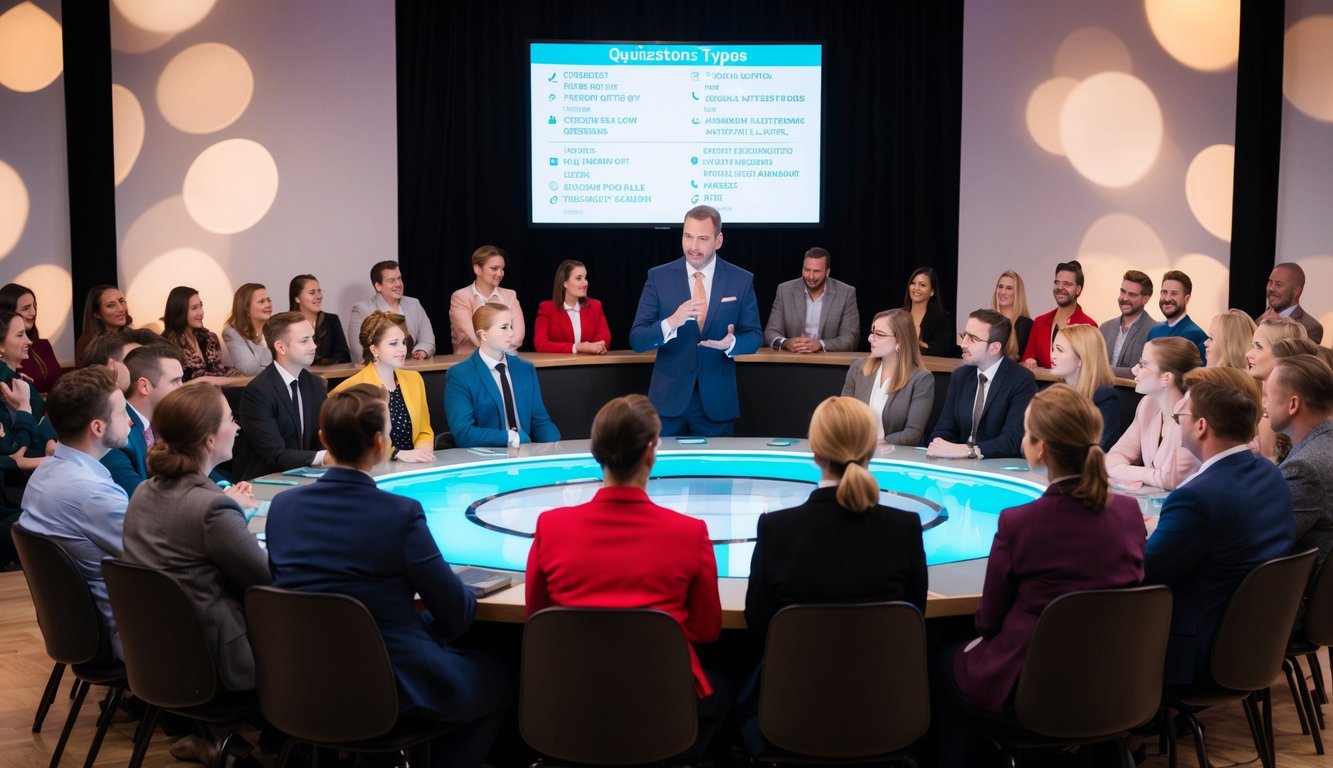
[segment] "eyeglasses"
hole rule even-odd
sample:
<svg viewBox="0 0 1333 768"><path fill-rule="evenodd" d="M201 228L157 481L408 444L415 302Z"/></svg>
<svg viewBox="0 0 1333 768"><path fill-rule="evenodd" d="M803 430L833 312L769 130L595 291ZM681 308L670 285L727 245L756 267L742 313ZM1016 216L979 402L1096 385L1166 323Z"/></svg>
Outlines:
<svg viewBox="0 0 1333 768"><path fill-rule="evenodd" d="M987 342L987 340L964 330L965 331L959 331L957 335L960 341L971 344Z"/></svg>
<svg viewBox="0 0 1333 768"><path fill-rule="evenodd" d="M1170 416L1177 425L1182 425L1181 419L1184 417L1194 418L1192 412L1182 412L1178 413L1174 413Z"/></svg>

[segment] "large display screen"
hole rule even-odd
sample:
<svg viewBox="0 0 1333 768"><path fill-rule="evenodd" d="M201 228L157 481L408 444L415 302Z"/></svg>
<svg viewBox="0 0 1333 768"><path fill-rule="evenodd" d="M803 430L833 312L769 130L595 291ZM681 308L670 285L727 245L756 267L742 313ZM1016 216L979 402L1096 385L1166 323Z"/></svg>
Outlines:
<svg viewBox="0 0 1333 768"><path fill-rule="evenodd" d="M678 225L689 208L702 203L718 208L725 224L821 224L822 45L814 44L534 42L530 44L531 162L530 222L539 225Z"/></svg>

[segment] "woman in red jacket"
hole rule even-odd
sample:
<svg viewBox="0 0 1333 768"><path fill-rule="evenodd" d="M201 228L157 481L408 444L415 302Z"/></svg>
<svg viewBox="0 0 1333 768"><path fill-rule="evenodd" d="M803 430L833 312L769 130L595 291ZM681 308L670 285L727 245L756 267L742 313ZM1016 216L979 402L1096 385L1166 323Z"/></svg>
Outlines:
<svg viewBox="0 0 1333 768"><path fill-rule="evenodd" d="M584 264L575 260L564 260L556 270L552 300L540 302L534 334L534 344L536 352L605 354L611 343L611 334L600 301L587 298L588 287L587 270Z"/></svg>

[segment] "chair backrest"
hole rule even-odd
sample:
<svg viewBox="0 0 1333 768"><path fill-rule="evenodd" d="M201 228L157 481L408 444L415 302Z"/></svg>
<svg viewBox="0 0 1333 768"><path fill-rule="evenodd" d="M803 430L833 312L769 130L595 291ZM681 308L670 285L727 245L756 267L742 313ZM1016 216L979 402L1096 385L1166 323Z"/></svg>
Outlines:
<svg viewBox="0 0 1333 768"><path fill-rule="evenodd" d="M1173 602L1170 589L1162 585L1132 588L1083 591L1063 595L1047 605L1039 619L1028 647L1015 695L1015 712L1020 722L1030 730L1053 738L1087 739L1119 733L1147 722L1157 711L1161 697L1164 661L1169 637Z"/></svg>
<svg viewBox="0 0 1333 768"><path fill-rule="evenodd" d="M1211 652L1210 668L1214 683L1238 691L1255 691L1267 688L1280 671L1299 605L1316 558L1317 550L1310 550L1265 562L1249 573L1236 589L1220 621Z"/></svg>
<svg viewBox="0 0 1333 768"><path fill-rule="evenodd" d="M758 725L765 738L776 747L804 755L826 758L856 758L897 752L922 736L929 728L930 716L924 619L916 607L903 601L868 604L796 605L783 608L774 615L767 634L760 691Z"/></svg>
<svg viewBox="0 0 1333 768"><path fill-rule="evenodd" d="M72 558L57 542L45 536L28 531L15 524L10 530L24 571L48 655L56 662L68 664L88 663L98 656L101 643L108 642L107 631L87 583Z"/></svg>
<svg viewBox="0 0 1333 768"><path fill-rule="evenodd" d="M339 594L295 591L257 585L247 590L245 604L247 630L255 659L257 690L262 712L275 728L300 740L323 742L354 741L379 737L392 729L399 713L396 678L380 631L368 609L355 598Z"/></svg>
<svg viewBox="0 0 1333 768"><path fill-rule="evenodd" d="M1305 616L1305 636L1309 641L1322 646L1333 646L1333 564L1333 560L1326 560L1319 572L1309 593Z"/></svg>
<svg viewBox="0 0 1333 768"><path fill-rule="evenodd" d="M127 677L132 691L147 703L164 708L182 708L204 704L213 699L220 686L215 661L195 607L179 584L165 572L107 557L103 562L103 572L123 649Z"/></svg>
<svg viewBox="0 0 1333 768"><path fill-rule="evenodd" d="M521 735L532 748L554 759L594 765L625 765L656 762L681 754L693 744L697 731L697 705L688 646L681 627L671 616L656 610L549 608L530 616L524 629L519 717Z"/></svg>

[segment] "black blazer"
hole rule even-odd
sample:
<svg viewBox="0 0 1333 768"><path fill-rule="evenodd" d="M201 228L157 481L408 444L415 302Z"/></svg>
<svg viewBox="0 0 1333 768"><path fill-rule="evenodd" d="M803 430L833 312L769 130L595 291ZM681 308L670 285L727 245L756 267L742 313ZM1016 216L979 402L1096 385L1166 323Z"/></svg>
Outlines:
<svg viewBox="0 0 1333 768"><path fill-rule="evenodd" d="M920 516L881 505L860 513L841 508L836 499L836 488L817 488L802 506L763 514L759 519L746 599L745 615L748 627L763 637L775 612L788 605L806 603L846 603L906 600L924 611L927 591L927 573Z"/></svg>
<svg viewBox="0 0 1333 768"><path fill-rule="evenodd" d="M1030 370L1004 356L993 382L989 386L977 438L978 449L986 458L1021 457L1021 440L1024 433L1023 418L1026 407L1036 393L1035 377ZM926 444L937 437L956 443L966 443L971 430L972 412L977 389L977 366L961 365L951 374L943 408L938 421Z"/></svg>
<svg viewBox="0 0 1333 768"><path fill-rule="evenodd" d="M928 304L926 313L923 317L920 328L920 340L925 342L927 346L923 351L924 355L959 358L959 350L955 341L955 330L951 314L933 302Z"/></svg>
<svg viewBox="0 0 1333 768"><path fill-rule="evenodd" d="M304 429L300 431L297 407L274 362L268 365L245 386L237 415L242 430L234 449L233 474L237 480L247 480L263 475L310 465L319 450L318 429L319 410L326 398L327 382L304 369L298 377L304 415Z"/></svg>

